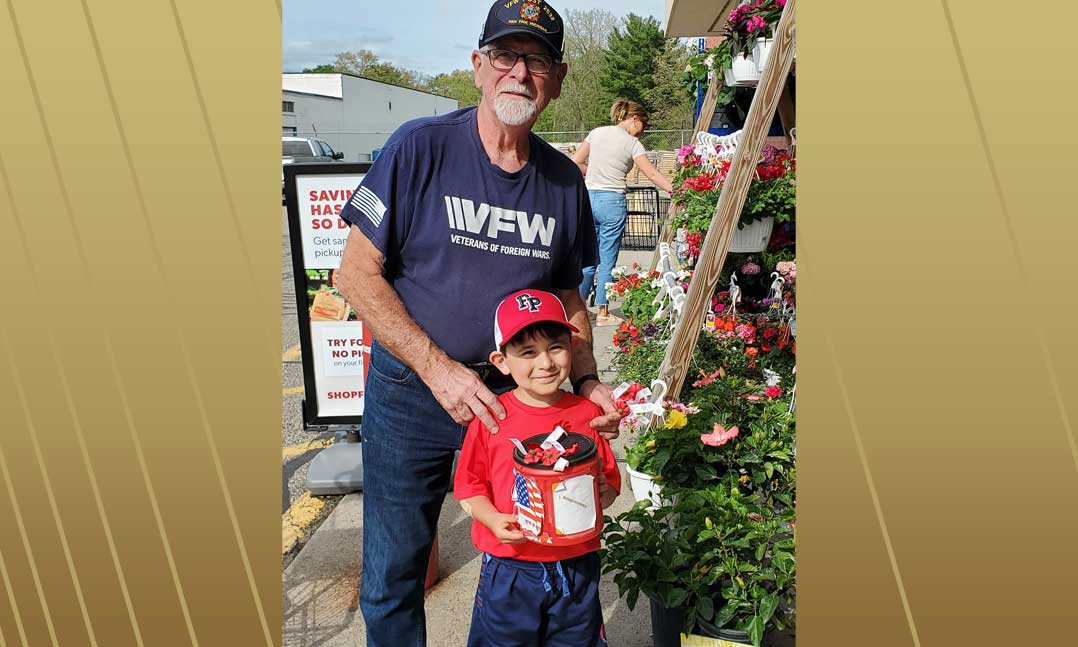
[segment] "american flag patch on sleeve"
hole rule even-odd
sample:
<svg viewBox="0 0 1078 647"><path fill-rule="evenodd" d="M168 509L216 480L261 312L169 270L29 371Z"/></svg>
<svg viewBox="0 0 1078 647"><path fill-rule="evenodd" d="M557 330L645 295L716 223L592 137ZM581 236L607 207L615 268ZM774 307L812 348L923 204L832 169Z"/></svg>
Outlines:
<svg viewBox="0 0 1078 647"><path fill-rule="evenodd" d="M387 208L384 204L373 191L364 186L360 186L353 195L350 202L352 206L364 214L376 227L380 226Z"/></svg>

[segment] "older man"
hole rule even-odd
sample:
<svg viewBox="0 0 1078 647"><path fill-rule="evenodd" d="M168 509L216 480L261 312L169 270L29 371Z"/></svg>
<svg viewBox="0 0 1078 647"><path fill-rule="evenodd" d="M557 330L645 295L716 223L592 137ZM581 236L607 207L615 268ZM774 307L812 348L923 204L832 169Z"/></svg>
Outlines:
<svg viewBox="0 0 1078 647"><path fill-rule="evenodd" d="M506 413L494 396L512 386L485 361L495 344L490 322L497 303L509 293L528 286L553 291L563 300L570 320L581 332L573 338L573 390L599 404L606 413L591 424L610 439L618 434L610 388L598 381L586 308L577 291L583 268L595 263L596 243L586 188L577 165L530 132L548 101L558 98L567 69L562 60L563 22L543 0L499 0L490 8L477 49L471 54L475 83L483 91L480 106L406 123L391 136L380 156L341 214L352 226L340 269L339 288L374 334L362 432L365 481L363 565L361 599L369 647L425 645L423 581L440 509L449 485L454 452L460 447L467 423L477 415L493 434Z"/></svg>

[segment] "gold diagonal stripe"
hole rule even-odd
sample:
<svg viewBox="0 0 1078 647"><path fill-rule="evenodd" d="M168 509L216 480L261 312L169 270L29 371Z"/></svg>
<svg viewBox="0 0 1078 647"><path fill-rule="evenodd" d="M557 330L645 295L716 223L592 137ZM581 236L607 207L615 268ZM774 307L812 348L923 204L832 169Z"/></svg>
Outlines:
<svg viewBox="0 0 1078 647"><path fill-rule="evenodd" d="M122 122L112 86L98 41L90 12L84 0L83 9L106 91L120 138L125 157L135 188L141 214L145 224L156 266L167 292L171 295L164 266L149 218L149 213L130 149L125 129ZM218 452L208 424L182 331L177 329L186 364L191 378L209 442L230 515L265 636L268 644L272 645L269 629L257 590L236 516L220 462ZM106 338L117 383L120 387L125 410L136 447L145 481L153 503L155 514L168 557L170 566L192 642L198 645L193 626L165 532L140 445L126 400L126 395L121 383L113 349L106 330ZM189 67L194 79L193 66L176 9L173 4L173 12L180 30ZM224 174L215 140L211 132L211 142L224 182ZM204 118L208 121L203 100L196 80L196 89ZM232 207L231 194L228 192L230 209ZM246 247L241 245L246 259ZM250 263L248 258L248 270L251 271ZM228 193L227 183L224 184Z"/></svg>
<svg viewBox="0 0 1078 647"><path fill-rule="evenodd" d="M12 610L20 640L20 644L25 645L29 644L25 633L20 614L4 558L2 552L0 552L0 572ZM6 462L3 458L2 448L0 448L0 462ZM0 634L0 641L4 640L2 634ZM6 472L6 464L4 468Z"/></svg>
<svg viewBox="0 0 1078 647"><path fill-rule="evenodd" d="M39 468L42 475L45 490L59 535L62 547L91 644L96 645L95 639L78 578L71 555L65 532L58 510L47 471L45 466L29 406L13 354L7 329L2 332L3 343L15 384L17 397L23 410L32 444ZM44 608L45 600L35 568L35 582L38 587L38 592ZM46 617L48 621L50 634L54 644L58 643L46 608ZM12 490L12 499L14 504L14 494ZM24 543L28 540L24 536Z"/></svg>
<svg viewBox="0 0 1078 647"><path fill-rule="evenodd" d="M142 446L126 394L111 338L106 328L103 332L113 377L118 387L122 409L126 420L143 479L150 501L158 531L161 538L167 561L191 642L194 647L199 645L195 632L167 534L154 488L149 473Z"/></svg>
<svg viewBox="0 0 1078 647"><path fill-rule="evenodd" d="M258 293L258 287L246 240L243 234L231 189L220 152L219 146L197 75L187 38L175 0L170 0L170 5L186 62L218 172L232 223L239 241L239 249L244 260L253 293L262 301L262 295ZM271 347L276 344L273 339L267 339ZM276 359L273 366L276 367Z"/></svg>
<svg viewBox="0 0 1078 647"><path fill-rule="evenodd" d="M13 191L3 158L2 151L0 151L0 179L2 179L8 199L9 207L10 208L20 242L25 256L24 260L30 269L29 275L32 287L37 291L37 272L34 265L33 256L30 251L28 240L19 215L19 211L16 204Z"/></svg>
<svg viewBox="0 0 1078 647"><path fill-rule="evenodd" d="M1028 293L1030 286L1028 274L1020 252L1013 226L1013 222L1005 196L976 98L973 90L971 78L959 43L957 33L947 0L941 0L942 7L977 129L997 199L1001 209L1003 222L1019 277L1024 289ZM1078 443L1065 404L1054 365L1046 341L1042 327L1034 323L1032 327L1036 334L1039 346L1059 414L1071 452L1076 471L1078 469Z"/></svg>
<svg viewBox="0 0 1078 647"><path fill-rule="evenodd" d="M45 139L62 200L64 204L68 227L72 234L78 255L87 278L92 280L89 274L89 266L83 244L76 225L70 197L63 178L50 129L47 122L34 75L31 68L13 5L11 0L6 0L14 33L41 126Z"/></svg>
<svg viewBox="0 0 1078 647"><path fill-rule="evenodd" d="M0 154L0 178L3 182L10 209L24 254L24 261L30 269L30 283L33 289L37 291L37 273L34 267L33 256L30 252L29 246L19 213L10 181L7 173L2 154ZM13 612L22 645L27 646L28 642L5 564L0 554L0 568ZM3 455L2 447L0 447L0 463L3 467L8 490L11 497L13 505L16 505L13 488L7 476L6 462ZM36 569L23 531L24 545L30 558L31 569L36 581ZM16 515L22 532L21 519L18 508L15 507ZM48 620L47 606L44 606L44 599L41 595L42 603ZM55 644L55 635L50 633L53 639Z"/></svg>
<svg viewBox="0 0 1078 647"><path fill-rule="evenodd" d="M96 506L105 534L108 546L137 643L140 647L144 644L135 614L125 578L118 556L110 525L104 507L96 477L90 459L83 431L62 360L54 331L50 328L49 337L66 403L69 409L84 465L87 472Z"/></svg>
<svg viewBox="0 0 1078 647"><path fill-rule="evenodd" d="M25 528L2 446L0 444L0 467L13 509L17 525L23 544L40 603L42 607L47 627L53 644L57 644L57 638L52 624L51 617L43 592L36 565ZM23 645L28 645L28 640L25 633L12 587L5 567L3 567L3 576L16 621L17 628Z"/></svg>
<svg viewBox="0 0 1078 647"><path fill-rule="evenodd" d="M267 647L273 647L273 641L249 560L230 491L224 472L208 416L204 404L185 337L181 328L177 330L181 349L197 407L210 450L219 483L221 487L246 574L262 627Z"/></svg>
<svg viewBox="0 0 1078 647"><path fill-rule="evenodd" d="M882 533L892 572L894 576L913 641L914 647L920 647L919 637L904 586L895 554L884 517L878 495L867 459L858 425L855 418L832 339L829 332L825 338L830 354L836 376L836 380L855 441L861 466L863 470L877 519Z"/></svg>

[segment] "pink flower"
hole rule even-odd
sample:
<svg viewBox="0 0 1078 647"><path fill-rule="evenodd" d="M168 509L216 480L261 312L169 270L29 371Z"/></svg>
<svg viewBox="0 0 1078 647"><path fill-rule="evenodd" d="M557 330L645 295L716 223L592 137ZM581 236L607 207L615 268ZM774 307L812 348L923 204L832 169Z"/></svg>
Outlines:
<svg viewBox="0 0 1078 647"><path fill-rule="evenodd" d="M757 402L762 398L757 394L749 394L742 397L747 400L753 402Z"/></svg>
<svg viewBox="0 0 1078 647"><path fill-rule="evenodd" d="M780 396L782 392L781 388L777 386L771 386L766 389L765 394L769 398L773 399Z"/></svg>
<svg viewBox="0 0 1078 647"><path fill-rule="evenodd" d="M702 434L700 437L702 443L711 446L719 446L723 445L732 439L738 436L738 429L736 426L726 429L716 422L712 433L708 434Z"/></svg>
<svg viewBox="0 0 1078 647"><path fill-rule="evenodd" d="M712 383L721 376L721 369L702 377L691 385L695 388L698 388L704 386L706 386Z"/></svg>

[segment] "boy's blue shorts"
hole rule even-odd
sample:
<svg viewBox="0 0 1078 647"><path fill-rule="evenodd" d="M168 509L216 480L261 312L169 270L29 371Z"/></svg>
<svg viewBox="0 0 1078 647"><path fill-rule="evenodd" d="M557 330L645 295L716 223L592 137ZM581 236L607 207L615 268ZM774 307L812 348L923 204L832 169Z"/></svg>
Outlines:
<svg viewBox="0 0 1078 647"><path fill-rule="evenodd" d="M607 647L598 590L600 575L600 560L595 552L557 562L530 562L484 555L473 612L467 647Z"/></svg>

